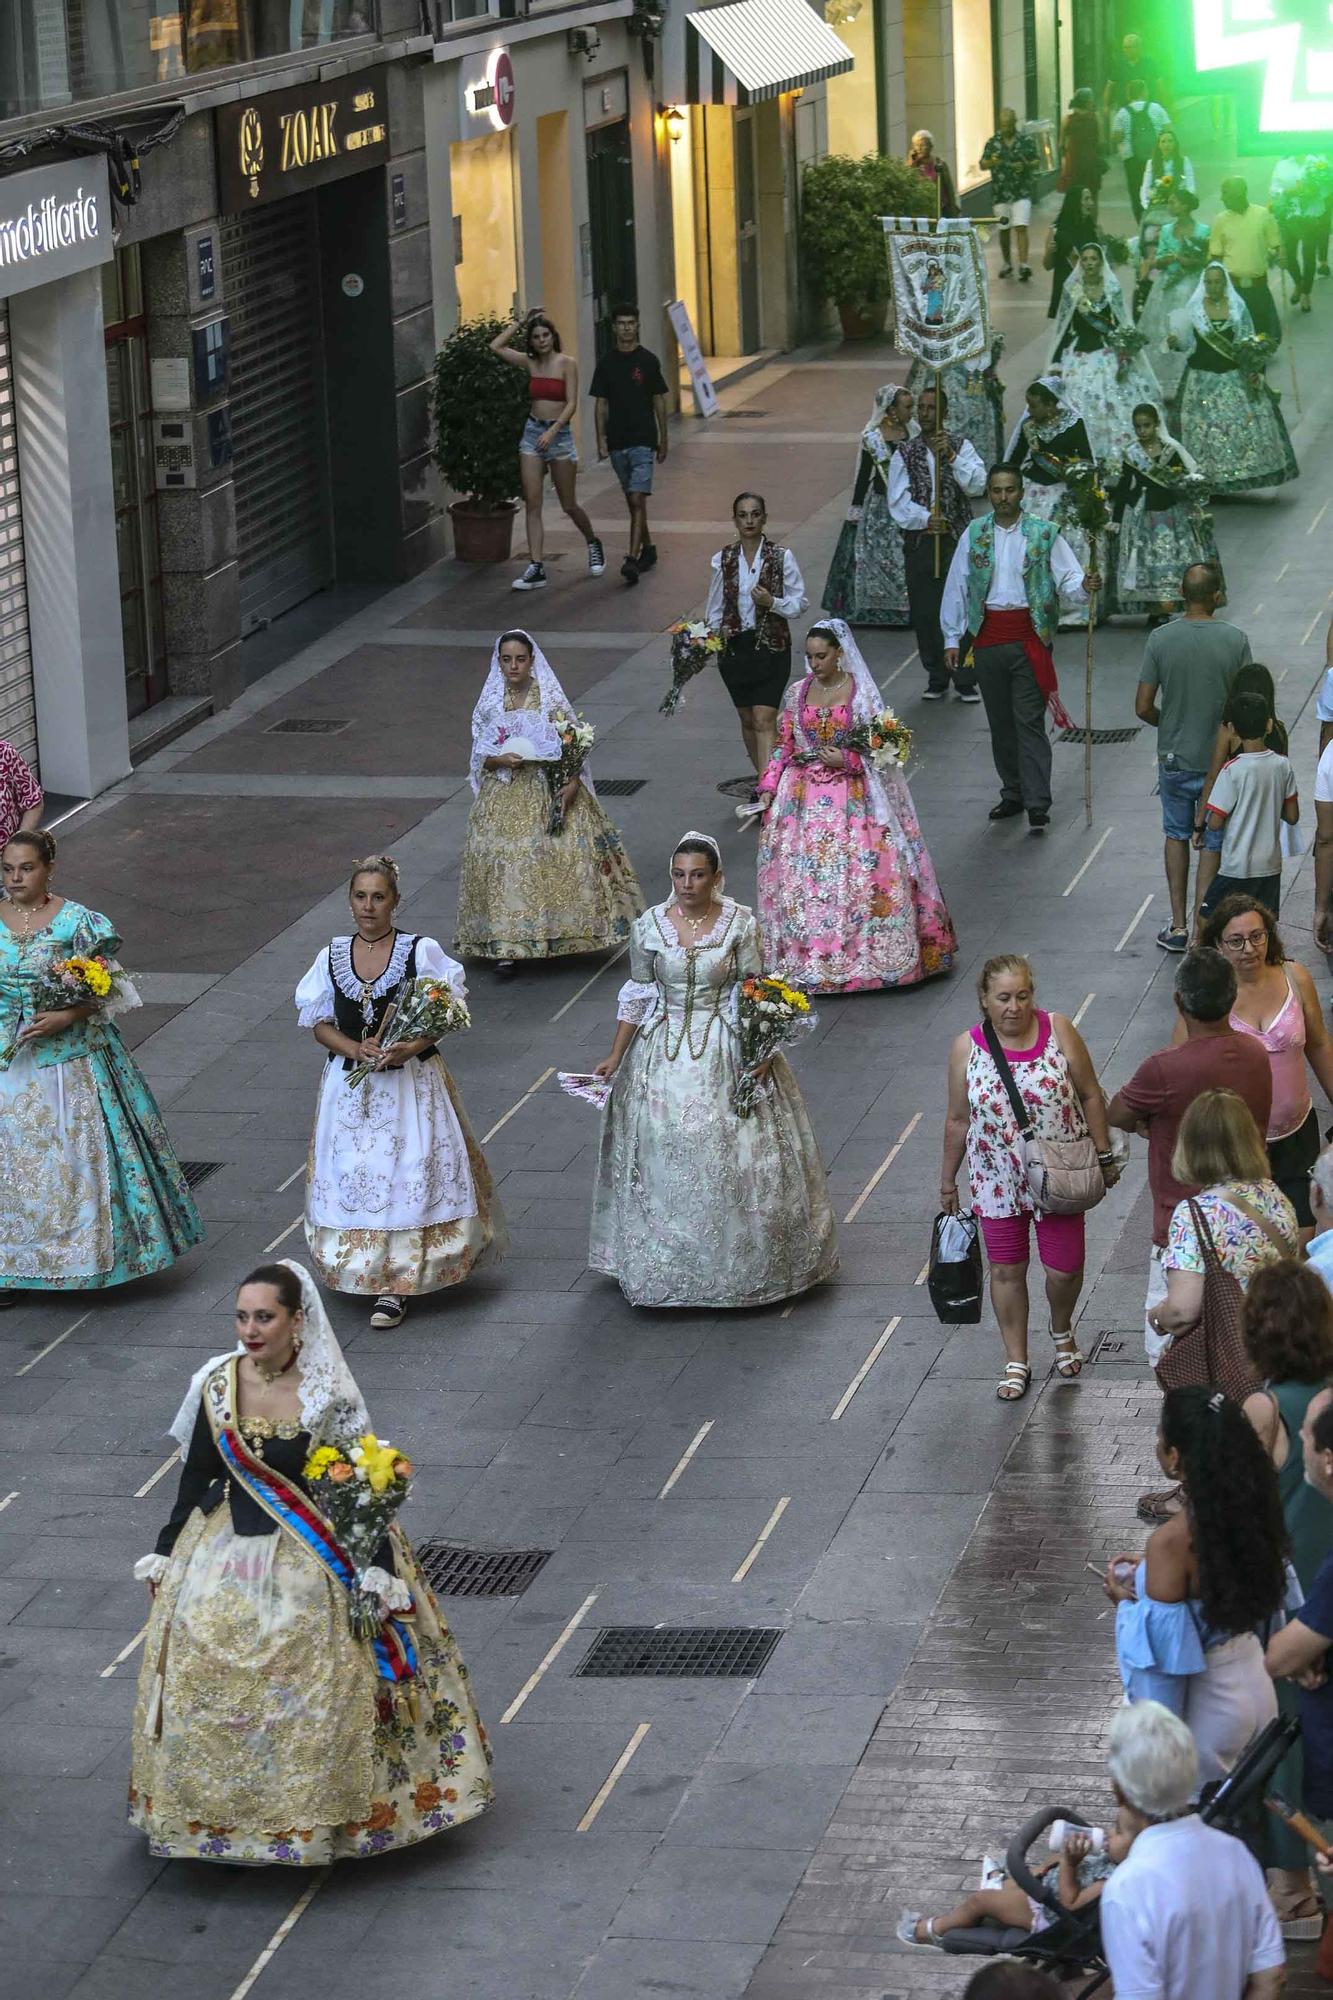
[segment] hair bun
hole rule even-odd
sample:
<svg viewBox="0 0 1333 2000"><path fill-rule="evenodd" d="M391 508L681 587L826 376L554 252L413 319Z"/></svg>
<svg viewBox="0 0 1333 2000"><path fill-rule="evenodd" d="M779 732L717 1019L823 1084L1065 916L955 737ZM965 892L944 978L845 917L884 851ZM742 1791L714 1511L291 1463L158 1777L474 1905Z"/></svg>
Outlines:
<svg viewBox="0 0 1333 2000"><path fill-rule="evenodd" d="M44 828L17 830L4 845L26 844L33 848L48 868L53 864L56 857L57 843L54 834Z"/></svg>
<svg viewBox="0 0 1333 2000"><path fill-rule="evenodd" d="M397 892L400 885L400 873L398 864L391 855L380 853L366 856L354 863L349 883L354 882L357 876L364 873L372 873L383 876Z"/></svg>

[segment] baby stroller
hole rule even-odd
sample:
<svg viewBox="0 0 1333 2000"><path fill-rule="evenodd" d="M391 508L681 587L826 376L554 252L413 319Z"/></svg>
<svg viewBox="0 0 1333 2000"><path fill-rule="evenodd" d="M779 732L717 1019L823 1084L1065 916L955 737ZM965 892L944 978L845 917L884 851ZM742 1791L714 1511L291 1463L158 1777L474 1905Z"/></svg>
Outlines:
<svg viewBox="0 0 1333 2000"><path fill-rule="evenodd" d="M1066 1807L1057 1806L1042 1810L1018 1830L1006 1853L1006 1871L1031 1899L1050 1912L1050 1926L1034 1933L992 1923L944 1933L939 1941L944 1951L961 1955L1007 1955L1024 1960L1064 1980L1089 1972L1090 1982L1082 1988L1077 2000L1087 2000L1109 1981L1110 1973L1102 1952L1097 1901L1077 1910L1066 1909L1049 1880L1033 1873L1027 1858L1029 1850L1057 1819L1084 1826L1082 1816ZM1205 1789L1198 1811L1204 1822L1236 1836L1256 1852L1265 1794L1279 1765L1300 1732L1298 1719L1277 1718L1257 1735L1226 1779Z"/></svg>

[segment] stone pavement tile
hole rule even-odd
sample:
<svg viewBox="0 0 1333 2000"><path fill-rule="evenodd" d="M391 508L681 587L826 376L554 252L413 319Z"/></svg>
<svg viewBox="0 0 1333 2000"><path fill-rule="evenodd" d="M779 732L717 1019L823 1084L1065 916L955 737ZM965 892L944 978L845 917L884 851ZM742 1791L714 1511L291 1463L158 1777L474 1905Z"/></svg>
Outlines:
<svg viewBox="0 0 1333 2000"><path fill-rule="evenodd" d="M752 1689L713 1754L714 1761L797 1768L805 1763L855 1766L883 1710L877 1695L799 1695L770 1691L766 1685Z"/></svg>
<svg viewBox="0 0 1333 2000"><path fill-rule="evenodd" d="M934 1374L918 1391L903 1423L898 1426L866 1484L867 1493L988 1493L1016 1440L1012 1412L998 1399L988 1380L942 1381Z"/></svg>
<svg viewBox="0 0 1333 2000"><path fill-rule="evenodd" d="M761 1682L766 1696L792 1692L810 1696L875 1695L884 1699L896 1684L915 1647L920 1628L916 1622L891 1623L846 1617L834 1620L814 1618L797 1613L770 1659Z"/></svg>
<svg viewBox="0 0 1333 2000"><path fill-rule="evenodd" d="M145 1961L138 1952L123 1956L113 1950L104 1951L69 1991L69 2000L142 2000L145 1983ZM250 1968L253 1959L243 1950L215 1947L213 1955L190 1969L191 2000L227 2000Z"/></svg>
<svg viewBox="0 0 1333 2000"><path fill-rule="evenodd" d="M802 1615L819 1618L870 1617L893 1622L927 1618L976 1523L981 1504L975 1495L936 1495L928 1514L914 1513L906 1542L894 1535L894 1526L902 1523L903 1503L896 1495L873 1495L860 1500L816 1567L798 1602Z"/></svg>
<svg viewBox="0 0 1333 2000"><path fill-rule="evenodd" d="M0 1874L7 1892L25 1897L62 1896L77 1904L85 1899L111 1899L131 1908L161 1872L164 1864L150 1859L144 1842L127 1836L124 1827L128 1750L125 1770L118 1779L99 1776L75 1781L48 1778L18 1778L6 1784L0 1802ZM41 1840L33 1838L36 1827L41 1828Z"/></svg>
<svg viewBox="0 0 1333 2000"><path fill-rule="evenodd" d="M672 2000L730 2000L743 1993L762 1949L754 1944L705 1944L684 1941L673 1935L662 1939L612 1938L606 1940L574 1989L572 2000L627 2000L630 1995L665 1993Z"/></svg>
<svg viewBox="0 0 1333 2000"><path fill-rule="evenodd" d="M822 1756L791 1762L781 1758L750 1762L722 1761L716 1752L693 1779L665 1834L664 1847L816 1847L846 1786L851 1768L850 1760L828 1761ZM832 1758L837 1746L815 1744Z"/></svg>
<svg viewBox="0 0 1333 2000"><path fill-rule="evenodd" d="M764 1942L772 1934L804 1869L804 1850L734 1846L686 1847L662 1846L617 1914L611 1929L614 1936L650 1938L677 1937L701 1941Z"/></svg>

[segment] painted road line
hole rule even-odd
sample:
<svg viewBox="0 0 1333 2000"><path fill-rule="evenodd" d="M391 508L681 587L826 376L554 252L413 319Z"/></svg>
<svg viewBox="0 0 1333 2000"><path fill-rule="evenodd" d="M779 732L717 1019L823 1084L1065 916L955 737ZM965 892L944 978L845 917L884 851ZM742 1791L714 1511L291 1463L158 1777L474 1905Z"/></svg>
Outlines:
<svg viewBox="0 0 1333 2000"><path fill-rule="evenodd" d="M176 1449L169 1456L135 1493L133 1497L137 1499L144 1498L166 1474L181 1458L181 1453Z"/></svg>
<svg viewBox="0 0 1333 2000"><path fill-rule="evenodd" d="M135 1652L145 1639L149 1625L145 1623L144 1627L133 1638L115 1657L109 1665L100 1672L99 1678L111 1678L119 1667Z"/></svg>
<svg viewBox="0 0 1333 2000"><path fill-rule="evenodd" d="M1072 1024L1075 1028L1079 1026L1087 1011L1096 997L1095 992L1089 992L1084 998L1072 1019Z"/></svg>
<svg viewBox="0 0 1333 2000"><path fill-rule="evenodd" d="M603 974L607 970L624 956L628 950L628 944L621 947L609 958L605 961L550 1018L552 1024L560 1021L589 990Z"/></svg>
<svg viewBox="0 0 1333 2000"><path fill-rule="evenodd" d="M0 1512L5 1511L9 1506L19 1495L20 1489L13 1489L0 1500Z"/></svg>
<svg viewBox="0 0 1333 2000"><path fill-rule="evenodd" d="M1329 602L1333 600L1333 592L1330 592L1322 607L1314 616L1300 642L1301 646L1307 645L1316 628L1324 617L1326 608Z"/></svg>
<svg viewBox="0 0 1333 2000"><path fill-rule="evenodd" d="M927 1282L929 1274L930 1266L929 1259L922 1267L914 1281L914 1286L919 1286Z"/></svg>
<svg viewBox="0 0 1333 2000"><path fill-rule="evenodd" d="M488 1143L516 1113L522 1109L527 1103L556 1072L553 1065L546 1069L523 1095L482 1137L481 1144Z"/></svg>
<svg viewBox="0 0 1333 2000"><path fill-rule="evenodd" d="M304 1162L274 1191L278 1193L285 1192L299 1178L306 1172L306 1163Z"/></svg>
<svg viewBox="0 0 1333 2000"><path fill-rule="evenodd" d="M500 1717L501 1725L511 1722L555 1660L597 1599L598 1592L592 1592L586 1598L562 1631L537 1668L524 1684L519 1693Z"/></svg>
<svg viewBox="0 0 1333 2000"><path fill-rule="evenodd" d="M877 1360L887 1345L902 1316L894 1316L887 1325L854 1376L831 1414L830 1421L840 1420Z"/></svg>
<svg viewBox="0 0 1333 2000"><path fill-rule="evenodd" d="M325 1868L303 1893L279 1926L250 1969L232 1994L229 2000L245 2000L256 1982L306 1911L329 1877L330 1870Z"/></svg>
<svg viewBox="0 0 1333 2000"><path fill-rule="evenodd" d="M853 1204L843 1220L843 1227L854 1221L905 1143L921 1120L923 1113L919 1111L910 1120Z"/></svg>
<svg viewBox="0 0 1333 2000"><path fill-rule="evenodd" d="M675 1466L657 1497L661 1500L667 1497L691 1462L694 1456L714 1426L715 1420L708 1420L701 1427Z"/></svg>
<svg viewBox="0 0 1333 2000"><path fill-rule="evenodd" d="M756 1541L731 1580L734 1585L743 1582L790 1503L791 1496L784 1496L778 1501Z"/></svg>
<svg viewBox="0 0 1333 2000"><path fill-rule="evenodd" d="M261 1254L266 1255L270 1254L274 1251L293 1234L296 1229L300 1227L304 1216L299 1216L281 1232L281 1233L265 1246Z"/></svg>
<svg viewBox="0 0 1333 2000"><path fill-rule="evenodd" d="M1285 679L1289 671L1289 667L1283 667L1275 677L1275 686Z"/></svg>
<svg viewBox="0 0 1333 2000"><path fill-rule="evenodd" d="M1142 902L1114 949L1115 953L1121 952L1124 948L1153 901L1153 896L1151 892Z"/></svg>
<svg viewBox="0 0 1333 2000"><path fill-rule="evenodd" d="M1289 560L1283 564L1273 579L1275 584L1280 582L1287 572L1290 566ZM1307 530L1307 533L1311 531Z"/></svg>
<svg viewBox="0 0 1333 2000"><path fill-rule="evenodd" d="M81 1316L21 1367L15 1371L17 1377L26 1375L37 1363L61 1344L91 1317L91 1311Z"/></svg>
<svg viewBox="0 0 1333 2000"><path fill-rule="evenodd" d="M1114 830L1113 826L1108 826L1068 885L1062 893L1063 898L1069 896L1097 857Z"/></svg>
<svg viewBox="0 0 1333 2000"><path fill-rule="evenodd" d="M651 1724L645 1721L637 1725L625 1748L617 1759L610 1772L587 1809L577 1824L576 1831L583 1832L590 1828L649 1731Z"/></svg>
<svg viewBox="0 0 1333 2000"><path fill-rule="evenodd" d="M884 682L879 684L881 693L915 661L919 660L919 653L914 650L894 671L887 676Z"/></svg>
<svg viewBox="0 0 1333 2000"><path fill-rule="evenodd" d="M1307 537L1312 535L1318 528L1328 508L1329 503L1327 500L1318 510L1306 531Z"/></svg>

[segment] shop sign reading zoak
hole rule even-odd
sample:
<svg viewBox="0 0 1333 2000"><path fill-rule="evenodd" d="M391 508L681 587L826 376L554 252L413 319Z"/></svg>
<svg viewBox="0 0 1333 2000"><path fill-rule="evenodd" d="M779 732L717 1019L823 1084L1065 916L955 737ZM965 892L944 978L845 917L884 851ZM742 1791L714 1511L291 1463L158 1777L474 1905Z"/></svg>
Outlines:
<svg viewBox="0 0 1333 2000"><path fill-rule="evenodd" d="M223 212L233 214L384 163L390 155L386 71L380 68L239 100L216 111L220 199Z"/></svg>

